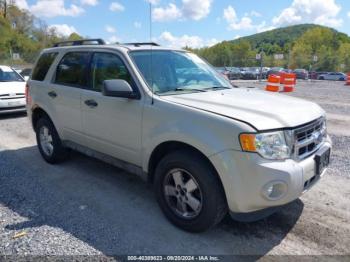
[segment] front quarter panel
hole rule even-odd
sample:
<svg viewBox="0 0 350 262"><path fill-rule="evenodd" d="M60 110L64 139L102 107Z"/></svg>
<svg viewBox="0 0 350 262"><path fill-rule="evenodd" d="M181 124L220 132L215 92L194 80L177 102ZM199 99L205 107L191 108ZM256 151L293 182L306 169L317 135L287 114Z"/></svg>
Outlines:
<svg viewBox="0 0 350 262"><path fill-rule="evenodd" d="M243 132L254 132L255 130L247 124L225 117L186 106L162 100L161 98L155 98L154 104L147 105L144 110L142 139L143 143L142 152L143 150L143 170L148 173L148 165L152 153L157 146L165 142L181 142L194 147L208 157L224 150L241 150L239 139L239 134Z"/></svg>

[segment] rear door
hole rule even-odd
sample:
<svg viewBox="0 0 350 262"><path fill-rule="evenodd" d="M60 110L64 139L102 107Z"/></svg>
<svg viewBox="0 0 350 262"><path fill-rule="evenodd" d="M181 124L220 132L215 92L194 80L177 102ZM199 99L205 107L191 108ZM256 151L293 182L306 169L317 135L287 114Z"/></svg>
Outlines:
<svg viewBox="0 0 350 262"><path fill-rule="evenodd" d="M54 78L47 91L47 98L51 101L55 108L57 120L56 122L60 124L63 138L81 144L85 143L82 131L81 97L82 89L87 88L88 78L87 74L89 66L90 57L91 53L84 51L72 51L64 54L64 55L58 64L54 74Z"/></svg>
<svg viewBox="0 0 350 262"><path fill-rule="evenodd" d="M92 55L91 61L90 78L90 89L83 90L82 101L83 130L86 137L87 146L95 150L114 157L136 165L141 165L141 132L142 118L143 102L142 98L138 99L132 99L103 96L101 92L104 80L119 79L125 80L129 83L136 93L140 93L126 63L120 55L110 52L97 52Z"/></svg>
<svg viewBox="0 0 350 262"><path fill-rule="evenodd" d="M329 77L328 81L329 80L336 80L337 78L337 77L335 73L331 73L328 75Z"/></svg>

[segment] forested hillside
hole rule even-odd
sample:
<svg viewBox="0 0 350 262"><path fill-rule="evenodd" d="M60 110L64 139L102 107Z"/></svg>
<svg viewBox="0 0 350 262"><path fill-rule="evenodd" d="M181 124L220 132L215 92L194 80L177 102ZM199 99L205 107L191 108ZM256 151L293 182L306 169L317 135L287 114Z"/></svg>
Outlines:
<svg viewBox="0 0 350 262"><path fill-rule="evenodd" d="M25 10L19 10L16 6L12 5L7 8L6 13L1 12L0 21L0 64L18 64L33 63L40 50L46 47L50 46L54 43L61 40L66 40L66 38L58 35L54 28L49 28L42 20L38 19ZM76 34L72 34L68 39L78 39L81 37ZM13 60L13 54L17 54L16 53L20 55L19 60Z"/></svg>
<svg viewBox="0 0 350 262"><path fill-rule="evenodd" d="M231 41L226 41L209 48L198 49L193 51L199 54L216 66L256 66L261 64L255 58L257 53L262 53L264 66L279 66L293 68L302 68L309 69L312 65L312 69L324 71L350 71L350 37L331 28L315 25L306 24L277 29L241 38ZM275 58L275 54L283 54L283 59L279 60ZM313 61L316 55L318 61Z"/></svg>

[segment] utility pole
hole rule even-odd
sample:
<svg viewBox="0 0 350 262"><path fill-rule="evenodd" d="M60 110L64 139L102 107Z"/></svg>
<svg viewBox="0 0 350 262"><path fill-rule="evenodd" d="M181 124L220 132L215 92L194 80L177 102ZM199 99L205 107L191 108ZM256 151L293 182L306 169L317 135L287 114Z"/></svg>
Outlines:
<svg viewBox="0 0 350 262"><path fill-rule="evenodd" d="M291 48L289 48L288 55L288 69L290 69L291 63Z"/></svg>
<svg viewBox="0 0 350 262"><path fill-rule="evenodd" d="M2 13L2 15L5 19L7 16L7 0L0 0L0 6Z"/></svg>
<svg viewBox="0 0 350 262"><path fill-rule="evenodd" d="M261 55L260 64L260 72L259 81L261 82L262 81L263 69L263 59L264 53L262 52L259 54Z"/></svg>
<svg viewBox="0 0 350 262"><path fill-rule="evenodd" d="M264 53L262 50L260 53L256 54L256 60L260 61L260 73L258 77L260 82L262 81L263 67L263 59Z"/></svg>

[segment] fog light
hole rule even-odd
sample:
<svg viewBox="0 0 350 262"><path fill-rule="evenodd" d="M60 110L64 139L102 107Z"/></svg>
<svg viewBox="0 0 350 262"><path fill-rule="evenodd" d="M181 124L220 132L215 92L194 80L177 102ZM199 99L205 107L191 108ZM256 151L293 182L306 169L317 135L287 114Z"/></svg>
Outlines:
<svg viewBox="0 0 350 262"><path fill-rule="evenodd" d="M279 181L275 181L267 184L263 187L262 193L265 198L269 200L278 200L285 196L287 192L287 186L285 182Z"/></svg>

